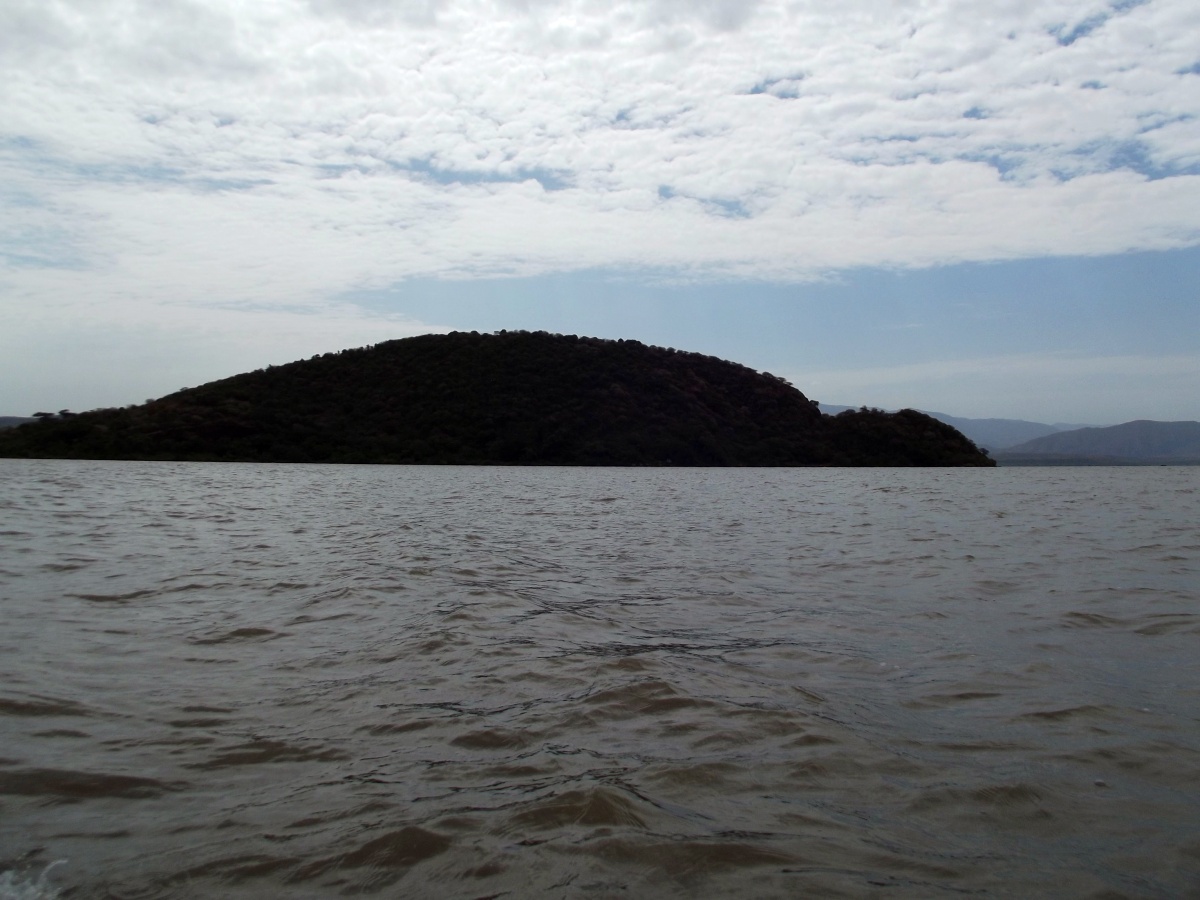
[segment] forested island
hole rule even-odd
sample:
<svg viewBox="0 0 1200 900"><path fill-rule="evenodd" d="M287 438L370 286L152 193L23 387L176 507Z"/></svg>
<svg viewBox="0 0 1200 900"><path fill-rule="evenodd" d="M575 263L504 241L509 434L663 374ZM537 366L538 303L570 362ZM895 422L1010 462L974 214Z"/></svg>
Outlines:
<svg viewBox="0 0 1200 900"><path fill-rule="evenodd" d="M0 431L0 457L325 463L718 466L992 466L996 463L954 428L917 411L850 410L830 417L783 379L707 355L645 345L637 341L504 331L493 334L456 333L405 338L250 372L181 391L140 405L75 413L37 413L38 421Z"/></svg>

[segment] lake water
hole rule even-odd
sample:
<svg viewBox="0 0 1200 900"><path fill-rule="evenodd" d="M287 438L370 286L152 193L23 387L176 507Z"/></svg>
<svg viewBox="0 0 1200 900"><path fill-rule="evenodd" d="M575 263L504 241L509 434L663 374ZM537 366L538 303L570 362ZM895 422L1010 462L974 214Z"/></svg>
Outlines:
<svg viewBox="0 0 1200 900"><path fill-rule="evenodd" d="M0 460L0 897L152 898L381 896L410 898L935 897L1200 897L1200 468L908 469L634 469L365 467Z"/></svg>

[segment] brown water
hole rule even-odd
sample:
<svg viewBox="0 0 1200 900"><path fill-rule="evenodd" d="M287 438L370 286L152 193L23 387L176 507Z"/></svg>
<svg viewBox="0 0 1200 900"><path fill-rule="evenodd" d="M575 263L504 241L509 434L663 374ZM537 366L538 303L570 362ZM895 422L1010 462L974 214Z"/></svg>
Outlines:
<svg viewBox="0 0 1200 900"><path fill-rule="evenodd" d="M85 898L378 896L414 898L557 897L1200 897L1200 469L743 470L342 467L0 460L0 871L0 895Z"/></svg>

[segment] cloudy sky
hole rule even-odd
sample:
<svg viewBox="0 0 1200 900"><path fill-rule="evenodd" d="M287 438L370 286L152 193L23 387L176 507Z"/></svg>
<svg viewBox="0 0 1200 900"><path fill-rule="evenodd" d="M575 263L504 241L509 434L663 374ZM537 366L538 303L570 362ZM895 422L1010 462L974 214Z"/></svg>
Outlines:
<svg viewBox="0 0 1200 900"><path fill-rule="evenodd" d="M958 415L1109 424L1135 418L1200 419L1200 5L1190 0L253 0L1 0L0 26L0 414L124 405L264 365L423 332L512 328L630 338L717 355L786 377L821 402L934 409Z"/></svg>

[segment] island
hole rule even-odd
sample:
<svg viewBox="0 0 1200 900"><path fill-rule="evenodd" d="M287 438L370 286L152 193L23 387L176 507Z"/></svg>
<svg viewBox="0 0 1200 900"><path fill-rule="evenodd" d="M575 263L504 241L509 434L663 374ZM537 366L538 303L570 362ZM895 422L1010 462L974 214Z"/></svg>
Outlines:
<svg viewBox="0 0 1200 900"><path fill-rule="evenodd" d="M1 457L309 463L618 466L994 466L996 462L953 427L912 409L892 413L864 408L824 416L815 403L782 378L710 356L619 340L519 331L459 332L403 338L240 374L134 406L38 415L38 421L0 431Z"/></svg>

